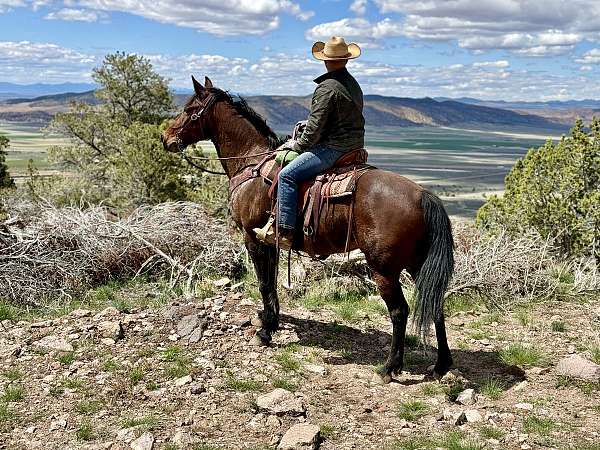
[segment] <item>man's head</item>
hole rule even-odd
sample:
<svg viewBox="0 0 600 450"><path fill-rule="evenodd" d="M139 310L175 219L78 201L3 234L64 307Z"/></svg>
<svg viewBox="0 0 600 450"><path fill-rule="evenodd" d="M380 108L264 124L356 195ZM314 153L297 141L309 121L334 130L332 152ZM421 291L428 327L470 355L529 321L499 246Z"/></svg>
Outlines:
<svg viewBox="0 0 600 450"><path fill-rule="evenodd" d="M346 67L348 60L326 60L324 61L327 71L330 72L342 69L342 68Z"/></svg>
<svg viewBox="0 0 600 450"><path fill-rule="evenodd" d="M341 37L332 36L326 43L319 41L313 44L312 51L313 57L317 59L325 62L326 67L329 72L344 68L349 60L359 57L361 53L360 47L354 43L346 44L345 40Z"/></svg>

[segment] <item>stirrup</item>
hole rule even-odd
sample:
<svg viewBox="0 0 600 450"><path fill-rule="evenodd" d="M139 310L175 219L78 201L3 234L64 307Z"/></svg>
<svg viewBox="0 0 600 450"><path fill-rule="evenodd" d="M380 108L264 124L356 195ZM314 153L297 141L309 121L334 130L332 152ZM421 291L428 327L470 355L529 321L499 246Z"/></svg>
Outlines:
<svg viewBox="0 0 600 450"><path fill-rule="evenodd" d="M270 216L266 224L261 228L254 228L253 231L255 232L257 239L258 239L263 242L268 242L268 240L267 236L270 235L269 231L273 234L274 234L273 225L275 222L275 218L274 216ZM274 237L273 240L274 242Z"/></svg>

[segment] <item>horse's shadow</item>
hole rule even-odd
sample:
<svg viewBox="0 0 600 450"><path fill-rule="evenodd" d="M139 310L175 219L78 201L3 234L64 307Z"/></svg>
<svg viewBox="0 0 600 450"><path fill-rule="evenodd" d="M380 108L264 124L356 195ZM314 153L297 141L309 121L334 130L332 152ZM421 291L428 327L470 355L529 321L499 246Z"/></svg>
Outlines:
<svg viewBox="0 0 600 450"><path fill-rule="evenodd" d="M300 318L282 314L281 321L293 325L298 336L300 345L325 349L338 353L324 359L326 363L334 365L354 364L376 366L384 362L387 357L387 351L383 349L391 343L391 335L378 329L368 329L364 331L335 322L324 322L312 319ZM500 382L506 390L526 378L523 370L515 366L508 366L501 361L496 352L479 350L451 349L454 360L454 367L458 369L473 383L480 384L490 379ZM437 352L436 348L426 344L419 344L415 346L407 345L405 349L405 369L413 374L428 374L428 367L435 363ZM420 381L409 380L406 384L414 384Z"/></svg>

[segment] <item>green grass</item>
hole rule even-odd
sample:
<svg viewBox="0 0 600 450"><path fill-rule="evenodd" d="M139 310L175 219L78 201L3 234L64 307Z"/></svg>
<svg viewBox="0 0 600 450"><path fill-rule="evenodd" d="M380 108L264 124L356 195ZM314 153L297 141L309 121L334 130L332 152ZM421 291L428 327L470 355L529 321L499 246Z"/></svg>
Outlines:
<svg viewBox="0 0 600 450"><path fill-rule="evenodd" d="M551 330L554 332L565 332L566 330L566 326L564 322L562 321L553 321L551 324Z"/></svg>
<svg viewBox="0 0 600 450"><path fill-rule="evenodd" d="M18 402L23 400L25 395L25 391L22 385L18 384L12 384L14 385L9 385L5 387L3 394L0 396L0 400L6 403L14 402Z"/></svg>
<svg viewBox="0 0 600 450"><path fill-rule="evenodd" d="M336 431L336 427L331 424L325 423L320 425L320 435L323 440L331 439L334 435Z"/></svg>
<svg viewBox="0 0 600 450"><path fill-rule="evenodd" d="M541 366L546 364L547 360L547 356L540 350L530 346L526 346L520 343L514 343L501 350L499 354L500 359L504 364L529 367L534 366Z"/></svg>
<svg viewBox="0 0 600 450"><path fill-rule="evenodd" d="M227 371L225 381L225 386L230 390L238 392L256 392L261 390L264 384L255 380L237 378L231 371Z"/></svg>
<svg viewBox="0 0 600 450"><path fill-rule="evenodd" d="M600 392L600 382L592 382L574 379L574 378L564 376L560 376L557 381L555 385L556 388L575 387L582 391L585 395L591 395L596 392Z"/></svg>
<svg viewBox="0 0 600 450"><path fill-rule="evenodd" d="M89 441L94 440L95 436L94 435L93 427L89 421L82 422L76 431L76 436L78 440L83 441Z"/></svg>
<svg viewBox="0 0 600 450"><path fill-rule="evenodd" d="M405 345L410 348L414 348L418 347L421 343L421 338L417 335L407 334L405 337Z"/></svg>
<svg viewBox="0 0 600 450"><path fill-rule="evenodd" d="M127 376L131 385L135 386L136 385L144 379L146 375L146 367L144 366L139 366L130 370L127 374Z"/></svg>
<svg viewBox="0 0 600 450"><path fill-rule="evenodd" d="M520 309L515 312L515 316L517 320L522 326L526 327L531 325L533 321L532 314L531 310L522 308L524 309Z"/></svg>
<svg viewBox="0 0 600 450"><path fill-rule="evenodd" d="M399 440L391 446L390 450L430 450L438 448L442 448L446 450L485 450L485 445L477 442L464 436L464 434L458 431L450 431L445 434L441 434L432 437L426 436L411 437Z"/></svg>
<svg viewBox="0 0 600 450"><path fill-rule="evenodd" d="M10 304L0 299L0 321L7 320L13 321L19 319L18 310Z"/></svg>
<svg viewBox="0 0 600 450"><path fill-rule="evenodd" d="M149 416L135 417L127 417L121 420L121 424L122 428L140 427L144 427L148 429L155 427L160 424L161 421L160 418L154 415L147 415Z"/></svg>
<svg viewBox="0 0 600 450"><path fill-rule="evenodd" d="M333 311L341 319L350 322L358 322L367 316L380 317L388 315L387 307L382 300L368 299L373 292L364 288L342 289L330 280L328 280L318 285L310 286L303 296L299 299L299 303L306 308L310 310L317 310L323 308L327 308Z"/></svg>
<svg viewBox="0 0 600 450"><path fill-rule="evenodd" d="M298 384L295 382L291 380L283 378L277 378L272 381L273 388L281 388L287 390L291 392L295 392L298 388Z"/></svg>
<svg viewBox="0 0 600 450"><path fill-rule="evenodd" d="M499 440L503 439L506 433L502 429L495 426L487 425L483 425L478 430L481 436L485 439L494 439Z"/></svg>
<svg viewBox="0 0 600 450"><path fill-rule="evenodd" d="M16 420L16 415L12 409L5 403L0 403L0 429L1 431L3 423L11 422L15 420Z"/></svg>
<svg viewBox="0 0 600 450"><path fill-rule="evenodd" d="M600 345L598 344L592 344L588 346L588 351L590 355L590 359L596 364L600 364Z"/></svg>
<svg viewBox="0 0 600 450"><path fill-rule="evenodd" d="M301 363L293 354L290 350L286 348L279 351L275 354L274 358L279 365L284 371L289 372L298 372L301 367Z"/></svg>
<svg viewBox="0 0 600 450"><path fill-rule="evenodd" d="M108 359L104 360L101 366L103 371L110 372L115 372L119 371L122 367L120 363L114 360L113 358L109 357Z"/></svg>
<svg viewBox="0 0 600 450"><path fill-rule="evenodd" d="M67 365L67 366L71 364L75 361L75 353L73 352L64 352L62 353L61 353L56 356L56 360L63 365Z"/></svg>
<svg viewBox="0 0 600 450"><path fill-rule="evenodd" d="M432 382L434 383L429 383L421 386L421 390L424 395L431 396L436 396L447 392L447 386L440 384L436 382Z"/></svg>
<svg viewBox="0 0 600 450"><path fill-rule="evenodd" d="M76 404L75 410L79 413L86 415L92 415L98 412L103 406L102 402L95 400L83 400Z"/></svg>
<svg viewBox="0 0 600 450"><path fill-rule="evenodd" d="M497 400L501 397L505 387L503 383L497 379L490 377L483 381L480 388L480 392L485 396L492 400Z"/></svg>
<svg viewBox="0 0 600 450"><path fill-rule="evenodd" d="M24 374L17 368L11 368L4 370L2 374L4 377L10 381L16 381L21 380L24 376Z"/></svg>
<svg viewBox="0 0 600 450"><path fill-rule="evenodd" d="M530 415L523 420L523 430L527 433L532 434L536 434L540 436L547 436L556 428L556 424L553 420L549 418Z"/></svg>
<svg viewBox="0 0 600 450"><path fill-rule="evenodd" d="M162 353L162 360L169 363L165 368L165 375L171 379L180 378L191 373L191 359L181 347L175 346L171 346Z"/></svg>
<svg viewBox="0 0 600 450"><path fill-rule="evenodd" d="M398 409L398 416L402 419L412 422L427 414L429 408L425 403L419 400L414 400L401 403Z"/></svg>

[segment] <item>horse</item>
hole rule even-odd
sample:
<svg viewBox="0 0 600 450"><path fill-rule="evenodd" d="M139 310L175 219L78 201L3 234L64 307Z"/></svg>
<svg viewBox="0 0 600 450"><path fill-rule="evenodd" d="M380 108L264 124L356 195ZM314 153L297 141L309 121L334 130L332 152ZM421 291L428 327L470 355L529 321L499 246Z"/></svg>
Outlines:
<svg viewBox="0 0 600 450"><path fill-rule="evenodd" d="M432 323L435 328L438 350L433 376L442 376L449 371L453 363L447 340L443 309L445 293L454 268L454 246L450 220L440 199L419 185L398 174L374 168L361 175L356 184L353 201L325 205L317 230L319 239L311 243L314 253L326 256L359 248L364 255L380 294L387 307L392 325L392 340L387 360L378 372L386 384L403 369L404 343L409 314L409 306L402 290L400 275L404 269L412 276L416 287L414 321L417 329L426 337ZM258 163L267 152L272 152L281 142L265 121L243 99L235 100L226 91L216 88L207 76L204 86L192 76L194 93L161 137L165 151L182 152L188 146L207 139L213 142L225 173L230 179L246 168ZM253 338L268 346L279 325L279 304L276 285L277 279L278 248L261 243L252 230L264 225L269 218L271 206L267 183L258 177L242 183L230 197L229 206L234 222L242 230L245 246L255 269L264 310L259 313L260 324ZM293 249L300 251L306 249L308 237L296 237ZM347 226L351 232L347 240Z"/></svg>

